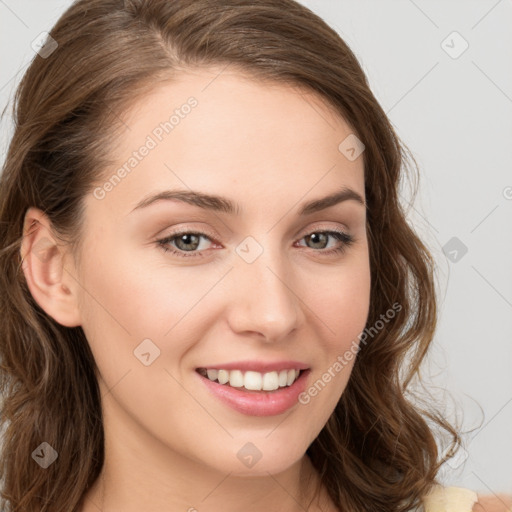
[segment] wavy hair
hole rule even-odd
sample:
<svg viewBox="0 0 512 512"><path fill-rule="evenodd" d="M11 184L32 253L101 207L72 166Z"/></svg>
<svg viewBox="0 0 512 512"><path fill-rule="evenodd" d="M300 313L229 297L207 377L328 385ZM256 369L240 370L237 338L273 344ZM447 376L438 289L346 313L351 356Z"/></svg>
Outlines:
<svg viewBox="0 0 512 512"><path fill-rule="evenodd" d="M367 328L373 327L394 302L401 306L392 320L361 345L347 387L329 420L307 451L332 500L341 510L401 512L417 507L436 482L438 471L444 461L437 440L447 433L453 449L461 445L459 433L439 411L423 404L412 387L433 338L437 319L435 265L427 248L408 223L398 190L404 176L418 179L417 166L410 166L410 156L371 90L358 60L343 40L321 18L292 0L77 0L61 17L49 33L59 46L46 59L36 54L16 90L13 106L14 130L0 179L0 374L2 445L0 475L2 480L1 499L13 512L77 511L84 494L98 477L104 460L102 413L95 363L82 327L64 327L47 315L32 297L22 271L21 247L24 214L33 205L48 216L57 237L70 244L78 258L84 217L83 198L92 191L109 162L111 146L122 133L120 118L124 110L162 81L172 81L183 69L215 65L230 66L254 77L315 92L347 122L365 146L364 163L368 238L370 246L371 294ZM43 470L30 457L43 440L58 450L58 462Z"/></svg>

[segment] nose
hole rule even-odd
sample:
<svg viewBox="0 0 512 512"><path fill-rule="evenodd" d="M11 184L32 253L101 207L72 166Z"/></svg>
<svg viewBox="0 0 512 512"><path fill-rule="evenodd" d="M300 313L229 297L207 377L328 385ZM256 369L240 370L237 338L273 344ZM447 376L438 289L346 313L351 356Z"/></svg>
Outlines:
<svg viewBox="0 0 512 512"><path fill-rule="evenodd" d="M293 277L293 269L286 265L284 255L275 250L272 254L269 250L265 250L252 264L236 257L235 267L230 273L230 283L228 311L228 322L232 330L238 334L256 333L267 342L276 342L287 337L303 323L302 301L296 289L300 287Z"/></svg>

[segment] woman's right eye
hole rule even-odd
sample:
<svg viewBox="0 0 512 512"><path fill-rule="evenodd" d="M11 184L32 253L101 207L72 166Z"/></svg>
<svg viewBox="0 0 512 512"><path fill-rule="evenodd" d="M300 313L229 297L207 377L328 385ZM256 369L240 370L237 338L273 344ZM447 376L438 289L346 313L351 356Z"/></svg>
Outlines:
<svg viewBox="0 0 512 512"><path fill-rule="evenodd" d="M164 251L183 257L198 256L204 256L203 251L197 251L198 248L204 249L201 244L201 239L211 240L210 238L206 233L199 232L183 231L185 232L175 233L157 241ZM183 254L188 252L192 254Z"/></svg>

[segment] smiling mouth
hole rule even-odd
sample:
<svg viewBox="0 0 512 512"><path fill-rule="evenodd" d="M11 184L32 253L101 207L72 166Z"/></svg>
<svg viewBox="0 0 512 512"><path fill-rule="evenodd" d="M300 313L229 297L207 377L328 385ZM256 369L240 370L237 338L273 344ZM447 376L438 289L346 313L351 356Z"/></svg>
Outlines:
<svg viewBox="0 0 512 512"><path fill-rule="evenodd" d="M273 391L289 387L296 381L304 370L301 370L292 368L262 373L254 371L231 370L217 369L197 368L197 372L211 381L220 384L249 391Z"/></svg>

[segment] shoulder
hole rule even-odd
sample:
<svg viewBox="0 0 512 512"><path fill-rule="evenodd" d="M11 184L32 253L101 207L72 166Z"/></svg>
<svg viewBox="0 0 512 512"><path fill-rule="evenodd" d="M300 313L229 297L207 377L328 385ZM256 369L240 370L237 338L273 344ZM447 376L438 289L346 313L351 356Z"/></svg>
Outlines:
<svg viewBox="0 0 512 512"><path fill-rule="evenodd" d="M473 509L473 512L512 512L512 494L498 494L496 495L479 495L479 498Z"/></svg>
<svg viewBox="0 0 512 512"><path fill-rule="evenodd" d="M512 512L512 495L508 494L488 495L480 495L469 489L461 487L447 486L436 485L428 495L423 498L424 512Z"/></svg>

